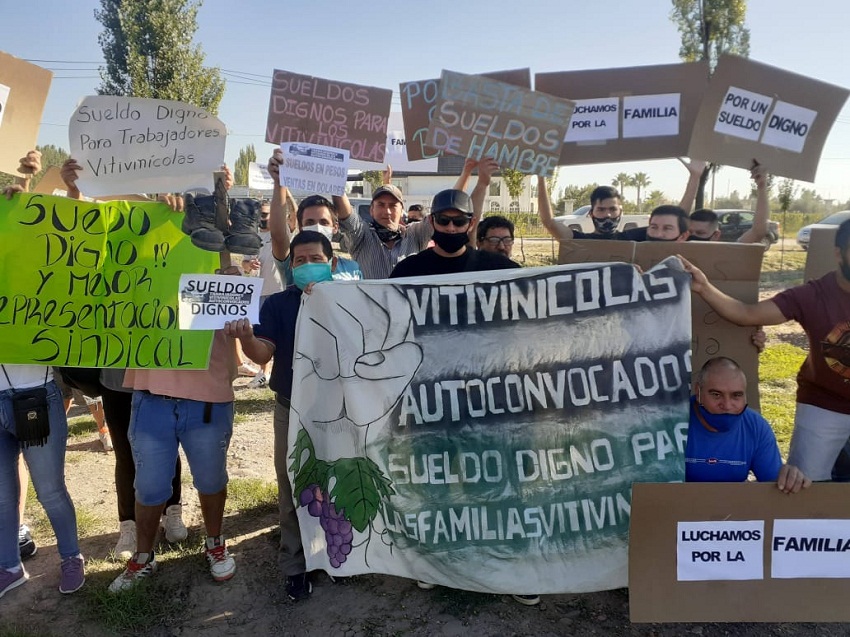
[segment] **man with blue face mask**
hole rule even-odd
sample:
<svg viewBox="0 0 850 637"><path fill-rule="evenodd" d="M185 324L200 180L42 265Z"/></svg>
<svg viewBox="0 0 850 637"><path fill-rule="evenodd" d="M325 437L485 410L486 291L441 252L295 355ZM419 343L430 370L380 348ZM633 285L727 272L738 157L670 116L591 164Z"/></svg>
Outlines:
<svg viewBox="0 0 850 637"><path fill-rule="evenodd" d="M225 334L240 339L244 353L257 363L264 364L275 357L268 386L277 394L274 415L274 459L278 482L281 535L278 561L285 577L287 594L294 601L308 598L312 589L308 577L297 517L293 503L292 489L287 473L289 413L292 390L292 364L294 352L295 329L303 291L309 291L314 284L332 280L332 271L338 263L326 234L304 229L292 239L290 246L294 284L269 298L260 310L260 323L252 326L248 319L228 322L225 327Z"/></svg>
<svg viewBox="0 0 850 637"><path fill-rule="evenodd" d="M746 395L746 377L735 361L725 357L717 357L707 361L698 374L694 387L695 395L691 398L689 428L686 452L686 482L742 482L747 480L751 470L758 481L776 481L778 488L785 493L795 493L812 483L797 467L782 463L776 439L771 427L762 416L747 406Z"/></svg>

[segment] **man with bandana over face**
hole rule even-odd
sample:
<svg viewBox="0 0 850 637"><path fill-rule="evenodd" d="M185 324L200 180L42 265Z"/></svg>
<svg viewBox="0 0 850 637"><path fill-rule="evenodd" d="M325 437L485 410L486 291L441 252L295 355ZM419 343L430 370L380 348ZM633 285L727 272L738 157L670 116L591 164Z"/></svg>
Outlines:
<svg viewBox="0 0 850 637"><path fill-rule="evenodd" d="M469 238L468 232L473 216L471 199L463 190L450 189L439 192L434 197L427 223L432 227L433 247L399 261L391 273L390 278L456 273L461 272L517 268L518 264L500 254L492 252L477 250L468 246Z"/></svg>
<svg viewBox="0 0 850 637"><path fill-rule="evenodd" d="M697 376L694 389L695 394L691 399L688 437L686 451L686 482L742 482L747 480L751 470L759 482L776 481L778 488L786 493L795 493L812 483L801 471L792 465L783 465L774 433L765 419L746 405L746 377L735 361L725 357L717 357L706 362Z"/></svg>
<svg viewBox="0 0 850 637"><path fill-rule="evenodd" d="M773 325L796 319L804 329L809 339L809 353L797 376L798 383L794 431L790 445L789 462L798 467L811 479L817 481L830 480L833 465L850 434L850 221L846 221L838 227L835 242L836 270L820 278L784 291L770 299L752 305L726 295L708 281L705 274L688 261L681 259L685 268L692 276L692 291L700 296L722 317L738 325Z"/></svg>

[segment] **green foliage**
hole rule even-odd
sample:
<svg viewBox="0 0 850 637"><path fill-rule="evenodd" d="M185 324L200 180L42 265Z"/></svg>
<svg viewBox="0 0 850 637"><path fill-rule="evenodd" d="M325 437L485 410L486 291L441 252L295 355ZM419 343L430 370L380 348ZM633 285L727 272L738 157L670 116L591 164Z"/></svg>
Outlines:
<svg viewBox="0 0 850 637"><path fill-rule="evenodd" d="M624 198L624 192L625 188L631 185L631 178L626 172L618 173L612 181L612 185L617 188L621 196L621 200L625 199Z"/></svg>
<svg viewBox="0 0 850 637"><path fill-rule="evenodd" d="M381 499L390 497L394 492L389 480L371 459L363 457L343 458L332 463L331 474L335 481L330 493L337 510L344 512L345 517L357 531L363 532L378 513Z"/></svg>
<svg viewBox="0 0 850 637"><path fill-rule="evenodd" d="M505 168L500 171L510 197L515 200L519 198L523 192L526 176L524 173L513 169Z"/></svg>
<svg viewBox="0 0 850 637"><path fill-rule="evenodd" d="M89 582L82 591L86 616L92 621L114 631L119 634L135 634L144 629L162 625L179 614L185 600L181 600L181 594L175 581L164 577L141 580L138 585L117 593L112 593L107 590L107 583L105 579L94 583Z"/></svg>
<svg viewBox="0 0 850 637"><path fill-rule="evenodd" d="M676 25L681 37L680 58L687 62L708 59L713 73L720 55L724 53L730 53L745 57L749 56L749 46L750 34L745 25L747 4L745 0L672 0L671 19Z"/></svg>
<svg viewBox="0 0 850 637"><path fill-rule="evenodd" d="M218 68L204 67L205 56L199 45L193 46L192 41L197 28L197 13L201 4L200 0L101 0L101 10L95 10L95 17L105 27L97 39L103 50L106 67L101 69L102 83L98 90L98 94L141 97L174 100L189 103L216 114L225 89L225 84Z"/></svg>
<svg viewBox="0 0 850 637"><path fill-rule="evenodd" d="M257 161L256 151L252 144L245 147L240 150L234 165L234 183L238 185L248 185L249 164Z"/></svg>
<svg viewBox="0 0 850 637"><path fill-rule="evenodd" d="M590 204L590 196L593 191L599 185L595 183L579 186L575 186L571 185L566 187L563 194L562 200L572 200L574 210L582 206Z"/></svg>
<svg viewBox="0 0 850 637"><path fill-rule="evenodd" d="M630 185L636 188L636 197L638 210L642 210L641 201L641 193L642 189L648 187L651 183L651 182L647 174L643 172L638 172L631 176L629 185Z"/></svg>
<svg viewBox="0 0 850 637"><path fill-rule="evenodd" d="M788 211L795 194L796 189L794 184L794 180L790 179L783 179L779 185L779 189L778 200L780 205L780 209L784 212Z"/></svg>
<svg viewBox="0 0 850 637"><path fill-rule="evenodd" d="M651 210L659 206L664 204L668 201L663 191L657 189L650 192L647 196L644 202L644 206L647 210Z"/></svg>
<svg viewBox="0 0 850 637"><path fill-rule="evenodd" d="M227 488L226 512L235 512L253 510L260 510L272 512L278 509L278 489L276 483L262 480L258 478L230 478Z"/></svg>
<svg viewBox="0 0 850 637"><path fill-rule="evenodd" d="M379 188L383 183L383 175L382 171L373 170L371 171L363 171L362 176L363 181L367 182L371 187L373 192Z"/></svg>

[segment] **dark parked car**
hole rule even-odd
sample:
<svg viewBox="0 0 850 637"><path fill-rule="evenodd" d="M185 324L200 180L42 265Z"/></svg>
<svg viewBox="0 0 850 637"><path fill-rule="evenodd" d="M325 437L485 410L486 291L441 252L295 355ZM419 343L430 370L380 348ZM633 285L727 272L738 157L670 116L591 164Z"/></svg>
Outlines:
<svg viewBox="0 0 850 637"><path fill-rule="evenodd" d="M753 211L745 210L715 210L720 222L721 241L735 242L746 232L752 228L754 215ZM768 246L772 245L778 241L780 234L780 227L778 222L768 220L768 232L763 242Z"/></svg>

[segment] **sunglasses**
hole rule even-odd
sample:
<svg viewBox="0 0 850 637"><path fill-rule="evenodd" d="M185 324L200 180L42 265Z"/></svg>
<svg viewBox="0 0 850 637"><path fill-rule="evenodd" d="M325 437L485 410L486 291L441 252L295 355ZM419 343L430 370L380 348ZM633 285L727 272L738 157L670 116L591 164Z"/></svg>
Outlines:
<svg viewBox="0 0 850 637"><path fill-rule="evenodd" d="M466 226L470 223L470 219L465 216L452 216L440 214L434 214L433 217L435 224L443 226L447 226L451 224L458 228Z"/></svg>

